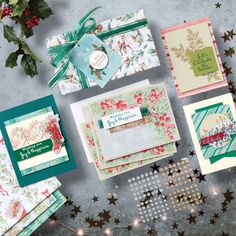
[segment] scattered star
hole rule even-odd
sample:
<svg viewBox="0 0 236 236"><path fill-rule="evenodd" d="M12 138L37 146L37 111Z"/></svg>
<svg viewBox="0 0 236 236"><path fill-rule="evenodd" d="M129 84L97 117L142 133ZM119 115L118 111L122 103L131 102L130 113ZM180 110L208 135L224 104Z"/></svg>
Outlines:
<svg viewBox="0 0 236 236"><path fill-rule="evenodd" d="M233 28L231 31L227 31L228 34L231 39L234 39L232 38L236 35L233 30Z"/></svg>
<svg viewBox="0 0 236 236"><path fill-rule="evenodd" d="M76 218L76 214L75 213L71 213L70 216L71 219L75 219Z"/></svg>
<svg viewBox="0 0 236 236"><path fill-rule="evenodd" d="M225 54L223 54L227 57L232 57L235 53L235 51L233 47L229 47L229 48L225 50Z"/></svg>
<svg viewBox="0 0 236 236"><path fill-rule="evenodd" d="M181 171L179 168L177 171L178 174L182 172Z"/></svg>
<svg viewBox="0 0 236 236"><path fill-rule="evenodd" d="M206 202L207 196L204 196L201 192L200 199L201 200L203 201L204 204Z"/></svg>
<svg viewBox="0 0 236 236"><path fill-rule="evenodd" d="M215 219L210 219L210 221L209 221L211 225L214 225L216 223Z"/></svg>
<svg viewBox="0 0 236 236"><path fill-rule="evenodd" d="M163 194L162 193L158 188L158 194L157 192L158 196Z"/></svg>
<svg viewBox="0 0 236 236"><path fill-rule="evenodd" d="M57 221L58 219L58 217L54 214L56 213L53 214L48 218L52 221Z"/></svg>
<svg viewBox="0 0 236 236"><path fill-rule="evenodd" d="M89 228L97 226L95 224L95 220L94 222L93 218L87 217L86 219L85 217L85 222L89 224Z"/></svg>
<svg viewBox="0 0 236 236"><path fill-rule="evenodd" d="M229 41L230 41L230 37L228 33L224 32L224 36L220 37L224 39L224 42Z"/></svg>
<svg viewBox="0 0 236 236"><path fill-rule="evenodd" d="M189 224L194 223L196 223L196 216L194 216L191 214L188 215L190 216L186 219L189 221Z"/></svg>
<svg viewBox="0 0 236 236"><path fill-rule="evenodd" d="M234 192L230 192L228 188L227 191L224 193L223 194L225 199L225 203L226 202L232 203L230 202L235 199L233 195Z"/></svg>
<svg viewBox="0 0 236 236"><path fill-rule="evenodd" d="M215 4L216 9L217 8L221 8L221 6L222 4L218 2Z"/></svg>
<svg viewBox="0 0 236 236"><path fill-rule="evenodd" d="M82 212L80 208L82 207L80 206L76 207L78 206L74 206L73 210L71 211L74 212L77 216L77 214Z"/></svg>
<svg viewBox="0 0 236 236"><path fill-rule="evenodd" d="M151 236L155 234L154 233L153 229L149 229L147 232L147 235Z"/></svg>
<svg viewBox="0 0 236 236"><path fill-rule="evenodd" d="M175 145L177 149L180 145L181 144L177 141L175 144Z"/></svg>
<svg viewBox="0 0 236 236"><path fill-rule="evenodd" d="M176 223L172 224L172 228L175 229L179 228L178 227L178 224L175 222Z"/></svg>
<svg viewBox="0 0 236 236"><path fill-rule="evenodd" d="M227 65L227 62L224 62L223 65L224 71L226 75L227 76L233 73L232 72L231 69L232 71L232 67L227 67L226 63Z"/></svg>
<svg viewBox="0 0 236 236"><path fill-rule="evenodd" d="M222 209L221 209L224 214L227 210L227 207L222 207Z"/></svg>
<svg viewBox="0 0 236 236"><path fill-rule="evenodd" d="M214 219L218 219L219 218L219 214L218 213L214 213L213 217Z"/></svg>
<svg viewBox="0 0 236 236"><path fill-rule="evenodd" d="M96 227L99 227L101 230L102 228L105 224L103 220L99 220L99 221L94 222L96 223Z"/></svg>
<svg viewBox="0 0 236 236"><path fill-rule="evenodd" d="M107 198L109 202L109 205L114 204L112 205L116 205L116 201L119 200L112 195L110 198Z"/></svg>
<svg viewBox="0 0 236 236"><path fill-rule="evenodd" d="M185 236L185 232L183 230L182 232L178 232L178 236Z"/></svg>
<svg viewBox="0 0 236 236"><path fill-rule="evenodd" d="M94 204L96 201L97 203L99 198L96 196L94 196L92 200L93 200Z"/></svg>
<svg viewBox="0 0 236 236"><path fill-rule="evenodd" d="M114 222L117 226L120 222L120 219L119 218L115 218L114 221Z"/></svg>
<svg viewBox="0 0 236 236"><path fill-rule="evenodd" d="M163 200L167 200L167 195L166 195L162 197Z"/></svg>
<svg viewBox="0 0 236 236"><path fill-rule="evenodd" d="M152 172L156 172L155 171L159 173L159 170L160 166L157 166L155 162L153 166L151 166Z"/></svg>
<svg viewBox="0 0 236 236"><path fill-rule="evenodd" d="M192 151L189 151L189 155L193 157L195 155L195 151L194 150L190 150Z"/></svg>
<svg viewBox="0 0 236 236"><path fill-rule="evenodd" d="M128 225L127 228L128 231L131 231L133 229L132 225Z"/></svg>
<svg viewBox="0 0 236 236"><path fill-rule="evenodd" d="M229 236L229 234L224 232L224 230L221 235L222 236Z"/></svg>
<svg viewBox="0 0 236 236"><path fill-rule="evenodd" d="M199 216L202 216L206 213L202 210L198 211Z"/></svg>
<svg viewBox="0 0 236 236"><path fill-rule="evenodd" d="M169 159L168 162L171 166L174 162L174 160L173 159Z"/></svg>
<svg viewBox="0 0 236 236"><path fill-rule="evenodd" d="M202 175L200 172L198 176L195 177L199 180L199 183L203 181L206 181L205 176L207 175Z"/></svg>
<svg viewBox="0 0 236 236"><path fill-rule="evenodd" d="M194 174L196 174L196 176L199 172L199 170L197 168L193 170Z"/></svg>
<svg viewBox="0 0 236 236"><path fill-rule="evenodd" d="M109 211L103 210L103 212L99 212L98 216L104 220L104 221L109 222L110 218L111 218L110 211L109 209Z"/></svg>
<svg viewBox="0 0 236 236"><path fill-rule="evenodd" d="M66 200L65 205L65 206L69 205L67 206L72 206L73 205L73 201L70 199L69 199L68 195L66 198L67 202Z"/></svg>
<svg viewBox="0 0 236 236"><path fill-rule="evenodd" d="M191 175L188 177L186 178L189 179L192 183L193 181L193 179Z"/></svg>

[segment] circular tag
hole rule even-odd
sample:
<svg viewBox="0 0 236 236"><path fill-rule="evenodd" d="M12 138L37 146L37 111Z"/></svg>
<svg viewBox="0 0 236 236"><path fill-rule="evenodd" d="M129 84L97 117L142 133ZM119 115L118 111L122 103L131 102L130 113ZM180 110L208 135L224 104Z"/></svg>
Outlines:
<svg viewBox="0 0 236 236"><path fill-rule="evenodd" d="M97 51L93 52L90 56L90 65L95 69L103 69L107 66L108 62L108 57L106 53L102 51Z"/></svg>

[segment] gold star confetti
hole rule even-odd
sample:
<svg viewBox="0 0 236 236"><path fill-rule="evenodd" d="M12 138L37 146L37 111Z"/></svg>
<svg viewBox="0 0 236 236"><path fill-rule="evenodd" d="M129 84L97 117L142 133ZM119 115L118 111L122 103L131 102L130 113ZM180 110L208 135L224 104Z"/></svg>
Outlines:
<svg viewBox="0 0 236 236"><path fill-rule="evenodd" d="M215 4L216 9L217 8L221 8L222 4L218 2Z"/></svg>
<svg viewBox="0 0 236 236"><path fill-rule="evenodd" d="M229 48L225 50L225 54L223 54L227 57L232 57L235 53L235 51L233 47L229 47Z"/></svg>

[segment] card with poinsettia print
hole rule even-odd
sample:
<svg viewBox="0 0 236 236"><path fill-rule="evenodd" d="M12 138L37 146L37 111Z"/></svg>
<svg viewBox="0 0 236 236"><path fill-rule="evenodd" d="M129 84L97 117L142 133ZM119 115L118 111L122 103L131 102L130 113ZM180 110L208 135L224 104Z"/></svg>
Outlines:
<svg viewBox="0 0 236 236"><path fill-rule="evenodd" d="M174 142L180 139L179 133L164 84L159 84L141 88L136 90L132 90L126 93L122 93L119 95L110 97L93 103L89 106L93 124L98 138L103 156L106 161L121 157L173 142Z"/></svg>
<svg viewBox="0 0 236 236"><path fill-rule="evenodd" d="M61 184L56 178L51 178L47 180L22 188L18 184L10 159L8 152L5 145L5 142L0 131L0 209L1 207L0 216L0 235L4 234L8 230L25 217L36 207L50 196L53 192L57 190ZM53 199L50 200L53 201Z"/></svg>
<svg viewBox="0 0 236 236"><path fill-rule="evenodd" d="M189 96L221 87L226 86L227 84L226 77L223 68L213 31L211 22L208 17L207 17L194 21L188 22L165 29L161 30L161 35L165 48L167 57L175 84L178 95L179 98Z"/></svg>
<svg viewBox="0 0 236 236"><path fill-rule="evenodd" d="M234 104L232 98L231 94L227 94L220 96L216 97L192 104L185 106L184 109L186 117L194 144L201 169L203 174L207 174L227 168L231 167L236 165L236 118L236 112Z"/></svg>
<svg viewBox="0 0 236 236"><path fill-rule="evenodd" d="M52 96L49 96L30 103L2 112L1 113L1 129L17 176L20 186L24 186L50 177L72 169L76 166L65 131L61 123L55 102Z"/></svg>
<svg viewBox="0 0 236 236"><path fill-rule="evenodd" d="M93 161L94 165L97 172L100 180L104 180L118 175L135 169L137 168L171 156L174 153L159 156L158 154L157 156L153 158L140 160L135 162L128 163L115 166L109 168L103 169L100 166L99 155L101 154L101 150L99 144L94 141L94 135L93 137L92 127L90 123L83 123L85 124L81 125L82 129L83 130L85 139L86 139L87 145L92 155L91 154ZM163 146L160 150L158 147L155 151L157 152L155 153L159 153L160 151L164 153L164 149Z"/></svg>

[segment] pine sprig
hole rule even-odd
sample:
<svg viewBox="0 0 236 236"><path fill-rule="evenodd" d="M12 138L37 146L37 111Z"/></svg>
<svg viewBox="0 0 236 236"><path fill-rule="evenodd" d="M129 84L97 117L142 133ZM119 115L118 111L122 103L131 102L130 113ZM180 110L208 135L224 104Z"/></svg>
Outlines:
<svg viewBox="0 0 236 236"><path fill-rule="evenodd" d="M30 76L32 78L38 74L37 69L37 62L40 62L40 59L35 55L26 42L28 38L33 36L33 28L39 24L40 20L44 20L53 14L52 10L44 0L0 0L0 21L3 25L3 33L4 37L9 43L13 43L16 47L14 51L10 53L6 60L5 66L11 68L17 66L19 61L26 75ZM11 25L6 25L4 21L7 18L11 19L13 24Z"/></svg>

